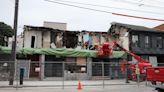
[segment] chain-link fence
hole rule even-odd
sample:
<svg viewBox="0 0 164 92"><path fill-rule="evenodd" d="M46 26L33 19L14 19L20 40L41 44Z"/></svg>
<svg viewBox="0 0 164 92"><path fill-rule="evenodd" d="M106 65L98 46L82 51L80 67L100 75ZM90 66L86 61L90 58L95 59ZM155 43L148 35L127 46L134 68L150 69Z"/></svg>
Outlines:
<svg viewBox="0 0 164 92"><path fill-rule="evenodd" d="M14 64L14 62L8 61L1 61L0 64L0 81L7 81L9 78L10 73L10 69L9 65L13 64L12 65Z"/></svg>
<svg viewBox="0 0 164 92"><path fill-rule="evenodd" d="M129 82L129 80L134 80L129 84L135 84L136 86L136 81L141 82L141 76L142 78L141 73L139 79L137 78L136 71L128 64L124 66L121 63L117 62L95 62L79 63L75 62L55 61L48 61L42 62L38 61L20 60L15 61L17 62L7 61L0 61L0 86L7 86L8 84L9 78L11 77L10 74L12 72L10 66L15 66L14 85L15 86L59 86L65 88L63 87L72 86L76 86L79 81L82 82L83 86L97 86L114 85L127 85ZM164 64L162 63L158 66L163 66ZM144 81L147 79L143 79L142 81Z"/></svg>

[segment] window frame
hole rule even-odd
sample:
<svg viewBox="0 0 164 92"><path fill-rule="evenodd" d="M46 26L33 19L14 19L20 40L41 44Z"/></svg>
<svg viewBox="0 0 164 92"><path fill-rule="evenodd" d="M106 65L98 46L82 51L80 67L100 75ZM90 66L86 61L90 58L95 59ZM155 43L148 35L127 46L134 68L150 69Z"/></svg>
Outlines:
<svg viewBox="0 0 164 92"><path fill-rule="evenodd" d="M131 39L132 43L132 46L139 47L139 34L132 34L132 41ZM137 40L134 38L137 37Z"/></svg>
<svg viewBox="0 0 164 92"><path fill-rule="evenodd" d="M163 47L163 37L161 36L156 36L156 48L162 49ZM160 37L162 39L157 39ZM159 40L160 40L160 41L159 42ZM161 45L158 45L159 44Z"/></svg>
<svg viewBox="0 0 164 92"><path fill-rule="evenodd" d="M152 36L148 35L144 35L144 47L146 48L150 48L151 46L151 38L150 37ZM147 38L146 39L146 37L147 37Z"/></svg>

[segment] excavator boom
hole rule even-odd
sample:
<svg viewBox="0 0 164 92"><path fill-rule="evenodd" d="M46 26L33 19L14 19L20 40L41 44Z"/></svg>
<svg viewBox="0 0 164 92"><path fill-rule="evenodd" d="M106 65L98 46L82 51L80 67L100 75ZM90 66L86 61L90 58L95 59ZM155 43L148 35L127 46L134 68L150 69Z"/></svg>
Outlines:
<svg viewBox="0 0 164 92"><path fill-rule="evenodd" d="M148 61L143 59L139 56L135 54L131 51L129 51L126 49L122 47L118 44L115 42L116 45L115 46L119 47L121 49L130 55L131 55L137 60L139 61L137 62L144 63L148 63Z"/></svg>

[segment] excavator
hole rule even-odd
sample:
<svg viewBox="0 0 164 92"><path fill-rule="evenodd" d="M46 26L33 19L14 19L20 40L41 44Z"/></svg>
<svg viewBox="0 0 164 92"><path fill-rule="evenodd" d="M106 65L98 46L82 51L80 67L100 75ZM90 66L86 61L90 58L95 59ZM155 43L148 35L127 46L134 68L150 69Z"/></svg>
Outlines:
<svg viewBox="0 0 164 92"><path fill-rule="evenodd" d="M133 52L126 49L121 46L116 42L111 42L113 43L105 43L101 45L97 46L96 45L97 52L97 56L108 56L112 55L112 53L113 49L117 47L121 49L121 50L134 57L138 62L134 63L129 62L124 60L125 61L121 62L121 71L124 72L125 72L125 68L127 67L124 66L128 65L129 66L128 68L130 68L130 72L131 72L128 76L129 79L133 80L137 80L137 74L139 74L140 81L144 81L145 80L150 81L153 83L151 84L156 84L156 82L161 82L162 85L164 82L164 66L159 66L161 67L157 66L157 67L152 66L152 64L147 60L146 60L135 54ZM155 86L158 91L159 92L164 92L164 87L162 86ZM138 73L136 73L136 70L138 70Z"/></svg>

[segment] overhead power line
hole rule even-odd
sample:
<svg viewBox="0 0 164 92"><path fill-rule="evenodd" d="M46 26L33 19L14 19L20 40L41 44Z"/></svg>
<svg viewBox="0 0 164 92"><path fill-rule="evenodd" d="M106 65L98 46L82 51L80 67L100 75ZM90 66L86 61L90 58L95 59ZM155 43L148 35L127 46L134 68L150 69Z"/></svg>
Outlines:
<svg viewBox="0 0 164 92"><path fill-rule="evenodd" d="M48 2L55 3L63 5L70 6L74 7L79 8L90 10L101 12L109 13L113 13L112 12L101 10L94 9L85 7L78 6L76 5L63 3L55 1L48 0L44 0Z"/></svg>
<svg viewBox="0 0 164 92"><path fill-rule="evenodd" d="M157 8L164 9L164 7L160 6L158 6L147 4L140 2L136 2L124 0L111 0L114 1L119 1L119 2L131 4L141 6L149 7L153 8L151 7Z"/></svg>
<svg viewBox="0 0 164 92"><path fill-rule="evenodd" d="M111 13L114 15L124 16L127 17L136 18L149 20L162 21L164 21L164 20L160 19L150 18L142 17L129 15L116 13Z"/></svg>
<svg viewBox="0 0 164 92"><path fill-rule="evenodd" d="M154 12L141 10L137 10L124 8L113 7L101 5L91 4L83 3L70 1L64 0L54 0L52 1L57 1L70 3L77 4L86 5L100 7L107 8L121 10L125 10L130 11L141 12L145 13L158 14L164 14L164 13Z"/></svg>
<svg viewBox="0 0 164 92"><path fill-rule="evenodd" d="M135 16L124 14L116 13L108 11L100 10L91 8L83 7L71 4L68 4L60 2L48 0L44 0L48 2L49 2L63 5L70 6L74 7L79 8L90 10L100 12L109 13L114 15L128 17L135 18L149 20L160 21L164 21L164 19L163 19L149 18L137 16Z"/></svg>

